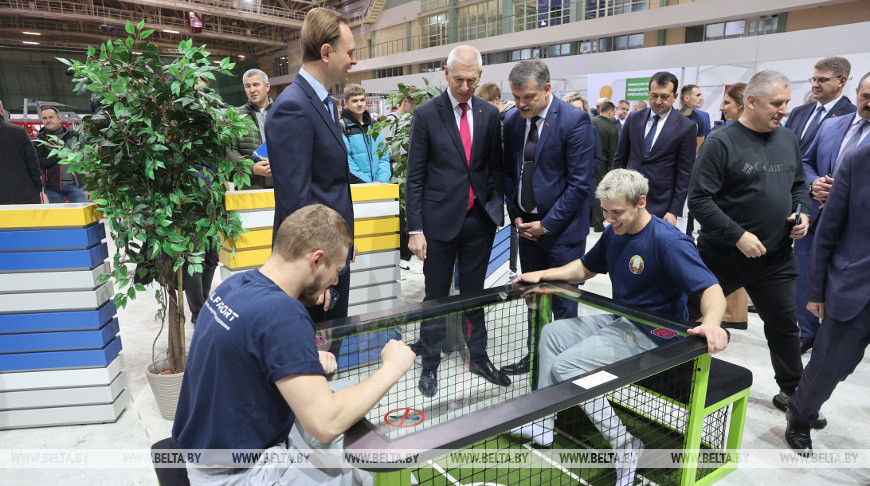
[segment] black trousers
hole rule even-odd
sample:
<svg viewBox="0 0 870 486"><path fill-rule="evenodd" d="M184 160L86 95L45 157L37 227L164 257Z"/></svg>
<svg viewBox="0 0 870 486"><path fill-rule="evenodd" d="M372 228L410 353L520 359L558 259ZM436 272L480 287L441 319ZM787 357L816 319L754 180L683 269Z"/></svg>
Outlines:
<svg viewBox="0 0 870 486"><path fill-rule="evenodd" d="M797 262L791 247L787 246L773 253L769 253L759 258L747 258L736 247L726 247L699 239L698 250L703 261L718 279L726 297L739 288L745 288L764 324L764 330L774 371L774 378L781 390L792 395L800 380L803 368L800 356L799 328L794 300L797 271ZM689 300L690 319L700 318L700 297L696 296Z"/></svg>
<svg viewBox="0 0 870 486"><path fill-rule="evenodd" d="M846 379L863 359L866 347L870 344L870 302L855 317L848 321L838 321L826 316L816 336L810 360L804 372L797 390L789 403L789 407L794 417L800 422L808 424L818 418L820 408L830 397L839 382Z"/></svg>
<svg viewBox="0 0 870 486"><path fill-rule="evenodd" d="M427 257L424 262L425 294L424 301L448 296L454 272L454 265L458 258L458 268L460 293L482 290L491 253L496 227L478 201L466 214L462 228L456 237L449 241L437 240L437 233L426 235L427 247ZM462 328L472 361L479 362L489 359L486 350L487 336L484 309L475 309L462 313ZM446 337L445 318L437 318L421 322L421 345L422 367L426 369L436 369L440 363L441 349Z"/></svg>
<svg viewBox="0 0 870 486"><path fill-rule="evenodd" d="M192 315L191 320L195 325L199 314L209 294L219 259L218 254L218 250L212 248L204 252L204 260L202 266L202 272L189 275L187 270L188 264L183 265L182 278L185 296Z"/></svg>

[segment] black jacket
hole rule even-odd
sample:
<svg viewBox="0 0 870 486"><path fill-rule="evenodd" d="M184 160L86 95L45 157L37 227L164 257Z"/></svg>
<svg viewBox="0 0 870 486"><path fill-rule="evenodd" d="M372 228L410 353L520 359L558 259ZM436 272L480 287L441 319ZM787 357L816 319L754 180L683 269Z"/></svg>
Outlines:
<svg viewBox="0 0 870 486"><path fill-rule="evenodd" d="M52 147L62 148L50 135L46 133L44 126L39 132L36 139L33 143L39 160L39 164L43 172L46 189L60 191L61 189L61 168L59 163L60 159L57 155L49 157ZM59 138L65 144L69 142L74 136L73 131L63 126L64 132ZM80 178L76 173L71 173L75 182L78 187L82 187L82 183ZM51 145L44 145L40 140L48 142Z"/></svg>
<svg viewBox="0 0 870 486"><path fill-rule="evenodd" d="M7 123L0 118L0 204L41 204L42 181L40 177L39 163L32 143L25 128Z"/></svg>

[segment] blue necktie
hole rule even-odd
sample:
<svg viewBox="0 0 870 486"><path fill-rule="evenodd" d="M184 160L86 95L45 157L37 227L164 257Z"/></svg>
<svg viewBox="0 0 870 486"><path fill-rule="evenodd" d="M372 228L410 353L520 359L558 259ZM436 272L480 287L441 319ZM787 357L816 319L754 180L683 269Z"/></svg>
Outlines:
<svg viewBox="0 0 870 486"><path fill-rule="evenodd" d="M336 124L340 124L337 117L336 111L333 106L334 106L331 98L328 94L324 99L323 102L330 116Z"/></svg>
<svg viewBox="0 0 870 486"><path fill-rule="evenodd" d="M823 117L825 110L823 105L818 111L818 115L814 118L810 120L810 122L805 131L803 137L801 137L801 144L805 143L807 140L811 140L815 135L816 129L820 122Z"/></svg>
<svg viewBox="0 0 870 486"><path fill-rule="evenodd" d="M660 116L656 114L653 117L653 123L651 127L644 140L643 156L644 158L648 157L651 151L657 128Z"/></svg>

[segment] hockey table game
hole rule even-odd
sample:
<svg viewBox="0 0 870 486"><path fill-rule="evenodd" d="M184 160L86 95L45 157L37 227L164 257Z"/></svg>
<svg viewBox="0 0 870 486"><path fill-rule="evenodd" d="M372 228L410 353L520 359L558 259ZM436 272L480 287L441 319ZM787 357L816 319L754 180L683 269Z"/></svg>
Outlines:
<svg viewBox="0 0 870 486"><path fill-rule="evenodd" d="M680 322L560 283L545 283L536 285L511 285L318 324L320 346L327 347L338 326L354 334L343 339L335 379L348 385L360 382L379 367L379 352L389 339L399 339L411 346L419 340L421 324L437 318L445 321L446 337L438 370L439 389L435 397L425 397L417 387L421 371L420 358L368 415L345 434L346 457L360 461L357 467L374 472L376 484L404 485L533 484L710 484L736 468L736 458L727 452L739 451L751 375L746 369L713 359L714 372L726 378L708 388L711 364L704 340L685 333L691 323ZM647 328L660 338L652 349L549 386L538 388L538 345L542 328L549 323L551 300L556 297L578 301L580 318L605 317L628 323L640 332ZM531 373L511 376L512 384L502 388L469 371L469 354L463 335L469 315L483 311L488 335L487 352L496 369L519 361L529 351L529 321L533 322ZM532 423L554 425L552 439L546 446L508 431ZM700 463L689 454L673 465L662 464L660 451L719 452L715 463ZM621 424L625 439L602 436L602 421ZM629 442L633 437L643 445L631 455L609 454L631 451L613 442ZM637 339L631 331L625 331L625 340ZM594 342L588 352L596 353Z"/></svg>

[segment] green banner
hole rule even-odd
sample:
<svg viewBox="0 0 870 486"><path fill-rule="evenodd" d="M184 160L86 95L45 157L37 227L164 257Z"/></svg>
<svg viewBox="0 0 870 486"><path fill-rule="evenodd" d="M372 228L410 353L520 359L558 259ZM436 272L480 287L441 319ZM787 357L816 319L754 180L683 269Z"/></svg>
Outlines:
<svg viewBox="0 0 870 486"><path fill-rule="evenodd" d="M649 97L648 89L649 90L650 77L643 77L641 78L630 78L626 79L626 100L631 101L635 101L639 100L643 101L647 101Z"/></svg>

